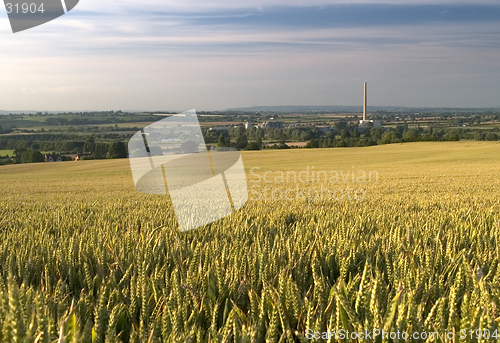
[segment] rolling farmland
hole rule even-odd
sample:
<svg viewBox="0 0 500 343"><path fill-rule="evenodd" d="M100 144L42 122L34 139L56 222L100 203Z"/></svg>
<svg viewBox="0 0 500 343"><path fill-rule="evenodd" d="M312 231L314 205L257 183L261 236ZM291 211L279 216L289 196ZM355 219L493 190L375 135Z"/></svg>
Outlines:
<svg viewBox="0 0 500 343"><path fill-rule="evenodd" d="M140 194L135 190L127 160L104 160L0 166L0 342L266 342L350 341L324 337L308 339L309 332L337 332L342 329L357 332L380 330L409 333L438 332L440 337L410 338L405 341L496 342L495 333L500 321L500 259L498 247L500 232L500 144L495 142L465 142L396 144L362 148L310 149L242 152L250 193L249 203L232 215L202 228L182 233L176 229L176 221L169 197ZM406 339L377 337L372 340L402 342ZM448 332L456 332L454 341L446 338Z"/></svg>

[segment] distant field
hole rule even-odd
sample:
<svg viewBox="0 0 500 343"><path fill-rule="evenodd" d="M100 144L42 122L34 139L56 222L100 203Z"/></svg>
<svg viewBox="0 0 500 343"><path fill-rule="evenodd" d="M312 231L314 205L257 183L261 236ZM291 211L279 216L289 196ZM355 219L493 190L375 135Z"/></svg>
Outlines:
<svg viewBox="0 0 500 343"><path fill-rule="evenodd" d="M0 126L5 127L10 127L23 128L40 126L41 122L37 120L25 119L12 119L5 117L1 117L0 115Z"/></svg>
<svg viewBox="0 0 500 343"><path fill-rule="evenodd" d="M4 156L8 155L9 156L13 156L14 152L13 150L0 150L0 156Z"/></svg>
<svg viewBox="0 0 500 343"><path fill-rule="evenodd" d="M285 143L289 146L305 147L307 144L307 142L287 142L289 143Z"/></svg>
<svg viewBox="0 0 500 343"><path fill-rule="evenodd" d="M224 126L237 125L242 123L243 122L235 121L212 121L214 122L208 121L201 121L200 124L202 126Z"/></svg>
<svg viewBox="0 0 500 343"><path fill-rule="evenodd" d="M251 197L244 207L222 220L189 232L179 233L169 197L136 192L127 160L104 160L0 166L0 305L0 341L35 341L29 337L42 336L41 341L56 341L61 334L81 342L225 342L307 342L307 330L322 332L388 330L394 332L446 332L479 329L497 331L500 315L500 142L464 142L394 144L359 148L273 150L242 152ZM336 198L324 190L338 194L363 190L364 198ZM411 339L407 342L452 342L448 340ZM491 342L487 340L467 339L463 342Z"/></svg>

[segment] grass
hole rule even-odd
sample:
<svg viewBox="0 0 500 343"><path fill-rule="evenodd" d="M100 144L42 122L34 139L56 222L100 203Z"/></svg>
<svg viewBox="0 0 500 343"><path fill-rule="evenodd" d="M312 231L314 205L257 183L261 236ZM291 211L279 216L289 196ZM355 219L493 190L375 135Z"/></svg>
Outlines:
<svg viewBox="0 0 500 343"><path fill-rule="evenodd" d="M12 156L14 155L14 151L12 150L0 150L0 156L4 156L9 155L7 156Z"/></svg>
<svg viewBox="0 0 500 343"><path fill-rule="evenodd" d="M491 142L435 142L376 146L363 148L279 150L242 152L252 194L263 194L266 188L280 192L292 188L296 183L279 181L279 171L300 173L307 169L327 172L378 171L378 182L353 182L349 179L326 183L310 180L298 183L302 190L317 190L321 188L364 188L367 197L362 201L322 199L306 196L290 200L252 199L239 211L213 224L185 233L178 232L169 197L140 194L135 191L127 160L107 160L0 166L0 341L34 341L38 335L42 341L115 342L187 342L194 341L231 342L307 342L307 331L369 330L380 329L404 332L437 331L444 343L443 332L478 329L495 331L500 320L500 260L498 250L500 231L500 144ZM475 336L461 341L480 342ZM263 182L265 172L271 182Z"/></svg>

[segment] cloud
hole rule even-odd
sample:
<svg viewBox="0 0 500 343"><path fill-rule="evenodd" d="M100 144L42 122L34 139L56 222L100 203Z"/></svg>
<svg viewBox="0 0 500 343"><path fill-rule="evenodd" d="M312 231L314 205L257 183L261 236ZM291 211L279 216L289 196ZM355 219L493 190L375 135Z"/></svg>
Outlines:
<svg viewBox="0 0 500 343"><path fill-rule="evenodd" d="M154 12L162 11L173 12L206 12L235 9L263 9L280 6L293 7L315 7L342 4L348 4L375 5L379 4L400 5L483 5L498 5L498 0L240 0L236 1L230 0L217 0L213 1L195 0L145 0L143 1L129 0L106 1L106 8L122 9L126 10L132 8ZM98 11L106 11L101 0L87 0L81 2L79 6L84 5L86 9L91 8Z"/></svg>
<svg viewBox="0 0 500 343"><path fill-rule="evenodd" d="M38 87L34 88L30 87L22 89L22 92L27 94L34 95L39 95L44 93L61 94L66 94L71 93L91 90L92 88L88 87L68 86L62 86L60 87Z"/></svg>
<svg viewBox="0 0 500 343"><path fill-rule="evenodd" d="M1 55L0 64L2 108L30 108L43 110L132 109L217 109L237 106L294 104L326 105L330 104L349 105L359 103L359 86L364 80L373 84L373 104L427 106L498 106L495 90L500 87L500 68L497 61L500 45L499 7L488 1L480 6L458 1L441 1L439 5L420 5L422 1L405 1L406 6L394 5L389 1L367 4L341 4L337 1L310 2L300 1L217 1L213 2L179 1L109 1L82 0L75 9L59 19L21 34L0 34ZM0 31L7 21L0 18Z"/></svg>
<svg viewBox="0 0 500 343"><path fill-rule="evenodd" d="M136 16L110 17L72 16L49 24L50 33L44 34L44 26L33 32L40 34L34 39L33 34L2 36L2 44L6 58L12 54L28 54L35 49L40 58L57 50L58 56L79 55L96 57L101 56L143 56L148 53L158 57L166 55L203 56L233 54L254 54L302 51L317 53L366 49L393 49L397 46L446 46L460 48L496 50L500 49L500 28L496 21L490 20L493 10L489 8L476 8L473 18L459 19L466 16L467 11L451 8L451 12L457 12L454 17L445 21L436 19L441 15L438 10L426 7L417 9L393 6L374 9L350 7L335 15L336 8L320 9L315 8L301 17L302 12L290 8L276 9L259 18L245 21L240 18L260 15L255 13L244 16L245 12L218 13L211 16L200 16L191 14L170 16L160 14L154 19L143 13ZM380 15L377 19L366 18L371 13ZM499 12L500 7L494 7Z"/></svg>

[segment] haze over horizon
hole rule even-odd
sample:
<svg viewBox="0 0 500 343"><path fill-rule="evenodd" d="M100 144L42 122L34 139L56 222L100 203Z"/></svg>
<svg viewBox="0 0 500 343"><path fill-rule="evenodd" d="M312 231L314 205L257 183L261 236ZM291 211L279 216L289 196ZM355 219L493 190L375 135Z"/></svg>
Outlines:
<svg viewBox="0 0 500 343"><path fill-rule="evenodd" d="M207 110L257 106L356 106L362 102L363 82L368 82L370 106L477 108L499 107L498 94L500 87L500 6L497 1L439 1L385 0L348 2L336 0L307 1L303 0L239 1L216 0L209 3L198 1L117 0L104 3L96 0L82 0L73 11L49 23L22 33L12 34L5 10L0 8L0 44L3 49L0 58L0 110L71 111L133 109L152 110L185 110L193 108Z"/></svg>

